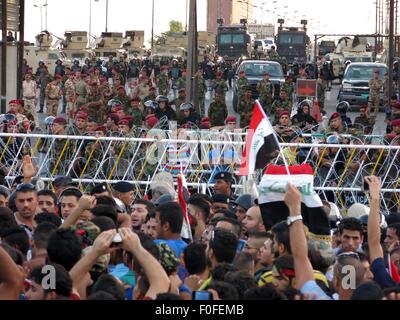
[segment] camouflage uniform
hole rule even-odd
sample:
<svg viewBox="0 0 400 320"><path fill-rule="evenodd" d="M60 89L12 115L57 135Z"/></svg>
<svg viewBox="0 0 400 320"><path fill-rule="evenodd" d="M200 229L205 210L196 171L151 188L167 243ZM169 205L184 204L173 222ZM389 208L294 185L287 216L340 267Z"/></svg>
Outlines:
<svg viewBox="0 0 400 320"><path fill-rule="evenodd" d="M47 85L51 82L51 78L50 75L46 74L44 74L40 76L40 109L42 113L45 102L46 95L46 91Z"/></svg>
<svg viewBox="0 0 400 320"><path fill-rule="evenodd" d="M157 80L157 84L158 90L160 95L168 96L170 90L169 85L169 79L167 74L165 74L161 73L158 77Z"/></svg>
<svg viewBox="0 0 400 320"><path fill-rule="evenodd" d="M287 94L288 99L292 102L293 96L294 91L295 93L295 88L293 83L284 82L281 87L281 89L285 90Z"/></svg>
<svg viewBox="0 0 400 320"><path fill-rule="evenodd" d="M269 60L272 61L280 62L280 58L279 54L275 51L273 53L272 51L269 55Z"/></svg>
<svg viewBox="0 0 400 320"><path fill-rule="evenodd" d="M239 101L238 106L238 112L240 115L240 127L243 128L248 127L250 124L251 119L254 106L254 99L250 98L248 101L245 96Z"/></svg>
<svg viewBox="0 0 400 320"><path fill-rule="evenodd" d="M356 117L354 122L355 132L353 132L353 134L360 135L367 134L367 135L372 133L375 122L375 118L371 117ZM359 126L361 126L364 128L363 132L359 130L357 130Z"/></svg>
<svg viewBox="0 0 400 320"><path fill-rule="evenodd" d="M186 77L182 77L180 78L179 78L177 82L178 90L181 89L186 89L186 85L187 81Z"/></svg>
<svg viewBox="0 0 400 320"><path fill-rule="evenodd" d="M122 154L114 172L114 175L117 175L117 177L122 179L122 178L128 170L129 164L136 150L136 146L134 142L124 141L120 141L116 142L113 148L114 154L114 159L111 167L111 169L118 158L123 148L124 148ZM133 133L129 133L123 137L127 138L133 138L135 137ZM107 175L109 174L108 172Z"/></svg>
<svg viewBox="0 0 400 320"><path fill-rule="evenodd" d="M215 93L221 95L223 102L225 99L225 94L228 89L228 87L226 83L225 79L215 79L213 82L213 87L215 91Z"/></svg>
<svg viewBox="0 0 400 320"><path fill-rule="evenodd" d="M247 78L245 77L241 77L237 80L238 100L240 100L244 97L246 89L249 87L249 82Z"/></svg>
<svg viewBox="0 0 400 320"><path fill-rule="evenodd" d="M104 123L105 118L106 114L106 108L102 101L94 101L87 104L88 113L88 117L94 120L99 124Z"/></svg>
<svg viewBox="0 0 400 320"><path fill-rule="evenodd" d="M292 110L292 106L289 100L287 99L284 100L280 99L276 99L272 105L271 115L275 116L274 117L274 122L273 122L275 125L278 124L279 117L282 112L286 111L290 114Z"/></svg>
<svg viewBox="0 0 400 320"><path fill-rule="evenodd" d="M205 99L207 91L207 86L205 81L203 77L197 79L198 81L198 86L199 104L199 108L196 108L201 110L196 110L197 112L200 111L199 115L204 116L205 114Z"/></svg>
<svg viewBox="0 0 400 320"><path fill-rule="evenodd" d="M384 81L380 79L371 79L369 82L370 93L369 94L369 99L368 104L369 108L375 117L376 117L379 111L380 97L380 93L381 89L383 89L384 85Z"/></svg>
<svg viewBox="0 0 400 320"><path fill-rule="evenodd" d="M144 85L142 81L138 86L138 95L141 100L142 100L147 96L149 95L149 90L150 88L148 84L146 82Z"/></svg>
<svg viewBox="0 0 400 320"><path fill-rule="evenodd" d="M76 107L79 108L83 105L87 103L87 98L89 91L89 89L87 83L81 79L80 79L75 82L76 99Z"/></svg>
<svg viewBox="0 0 400 320"><path fill-rule="evenodd" d="M88 174L92 176L96 173L104 155L104 151L107 149L105 143L102 141L97 142L95 141L90 141L85 147L84 156L85 162L82 167L82 171L86 163L89 159L89 163L85 171L85 174Z"/></svg>
<svg viewBox="0 0 400 320"><path fill-rule="evenodd" d="M321 79L318 79L317 82L317 95L318 103L320 110L320 112L324 111L325 102L325 98L326 82Z"/></svg>
<svg viewBox="0 0 400 320"><path fill-rule="evenodd" d="M273 96L274 86L271 80L263 80L257 83L257 90L260 96L260 100L267 114L270 114L273 101Z"/></svg>
<svg viewBox="0 0 400 320"><path fill-rule="evenodd" d="M213 101L210 105L208 112L208 117L210 118L210 122L212 127L219 126L224 126L225 124L224 122L228 115L228 110L225 102L223 101L219 102Z"/></svg>
<svg viewBox="0 0 400 320"><path fill-rule="evenodd" d="M49 116L56 116L60 99L62 95L61 86L55 82L52 82L47 85L46 89L47 105L47 112Z"/></svg>
<svg viewBox="0 0 400 320"><path fill-rule="evenodd" d="M175 105L176 113L176 119L178 122L182 120L184 118L184 114L183 113L180 109L181 104L185 103L187 101L187 97L183 98L177 97L172 104Z"/></svg>
<svg viewBox="0 0 400 320"><path fill-rule="evenodd" d="M74 158L75 146L75 142L71 140L55 139L54 143L50 151L49 156L49 166L48 168L50 173L56 175L64 175L67 173L68 165L67 161ZM41 139L38 146L38 150L43 153L47 153L51 145L51 140ZM61 160L56 169L56 164L61 157ZM62 151L66 148L63 154Z"/></svg>
<svg viewBox="0 0 400 320"><path fill-rule="evenodd" d="M68 118L72 119L73 115L76 111L76 104L75 106L76 98L76 91L75 84L74 80L70 79L68 79L65 83L65 97L67 102L66 109Z"/></svg>
<svg viewBox="0 0 400 320"><path fill-rule="evenodd" d="M133 116L134 118L133 122L134 126L139 127L141 127L143 124L143 115L142 111L138 108L135 109L131 108L127 114Z"/></svg>

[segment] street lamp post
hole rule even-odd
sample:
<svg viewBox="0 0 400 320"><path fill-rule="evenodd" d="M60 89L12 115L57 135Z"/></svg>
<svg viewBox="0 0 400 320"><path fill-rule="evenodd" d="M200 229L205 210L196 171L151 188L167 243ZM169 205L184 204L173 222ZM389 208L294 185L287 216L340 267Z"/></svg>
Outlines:
<svg viewBox="0 0 400 320"><path fill-rule="evenodd" d="M46 7L47 9L47 3L45 4L40 6L35 4L33 6L40 9L40 13L41 27L41 31L43 31L43 8L45 8ZM47 21L46 23L46 28L47 26Z"/></svg>
<svg viewBox="0 0 400 320"><path fill-rule="evenodd" d="M92 0L89 0L90 5L89 10L89 36L88 34L89 46L90 46L91 39L92 35ZM95 0L93 1L97 2L100 0Z"/></svg>
<svg viewBox="0 0 400 320"><path fill-rule="evenodd" d="M155 13L154 6L154 0L152 0L152 23L151 40L151 47L152 53L153 55L154 39L154 17Z"/></svg>
<svg viewBox="0 0 400 320"><path fill-rule="evenodd" d="M109 0L106 0L106 25L105 32L108 32L108 18L109 4Z"/></svg>

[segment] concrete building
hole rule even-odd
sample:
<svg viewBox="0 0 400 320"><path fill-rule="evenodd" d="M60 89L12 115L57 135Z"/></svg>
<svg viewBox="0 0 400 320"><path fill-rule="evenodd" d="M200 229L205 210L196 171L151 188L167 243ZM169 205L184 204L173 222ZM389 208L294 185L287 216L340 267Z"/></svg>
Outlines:
<svg viewBox="0 0 400 320"><path fill-rule="evenodd" d="M253 20L253 6L254 0L207 0L207 31L210 32L216 33L218 25L217 22L217 18L223 18L226 25L233 24L240 24L240 19L244 19L248 18L248 22L251 23Z"/></svg>

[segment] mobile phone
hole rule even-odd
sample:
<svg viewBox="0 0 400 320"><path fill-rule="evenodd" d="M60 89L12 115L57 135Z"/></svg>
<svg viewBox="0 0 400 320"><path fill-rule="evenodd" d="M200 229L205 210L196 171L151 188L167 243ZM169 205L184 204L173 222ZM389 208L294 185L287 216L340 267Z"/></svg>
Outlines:
<svg viewBox="0 0 400 320"><path fill-rule="evenodd" d="M212 294L210 292L206 291L193 291L192 295L192 299L194 300L201 301L208 301L213 300Z"/></svg>

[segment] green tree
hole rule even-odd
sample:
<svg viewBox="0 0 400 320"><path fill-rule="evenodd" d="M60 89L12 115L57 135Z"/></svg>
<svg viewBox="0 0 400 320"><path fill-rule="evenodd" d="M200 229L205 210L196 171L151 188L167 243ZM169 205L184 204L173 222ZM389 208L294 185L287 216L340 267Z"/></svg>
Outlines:
<svg viewBox="0 0 400 320"><path fill-rule="evenodd" d="M171 36L174 33L182 33L184 32L183 23L180 21L175 20L171 20L169 23L169 30L166 32L161 33L161 35L155 36L155 43L161 45L165 43L166 39L167 36Z"/></svg>

